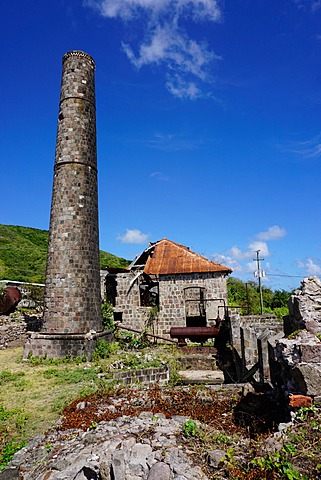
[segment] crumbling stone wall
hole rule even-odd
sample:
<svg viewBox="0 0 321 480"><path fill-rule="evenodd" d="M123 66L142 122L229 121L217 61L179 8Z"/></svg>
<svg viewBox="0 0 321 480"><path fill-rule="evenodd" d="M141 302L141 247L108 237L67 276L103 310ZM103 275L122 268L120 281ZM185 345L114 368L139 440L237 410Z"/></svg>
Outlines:
<svg viewBox="0 0 321 480"><path fill-rule="evenodd" d="M6 316L4 315L0 316L0 349L4 349L13 346L23 345L26 341L28 337L27 332L30 331L39 331L42 325L42 319L35 315L31 316L26 316L13 314Z"/></svg>
<svg viewBox="0 0 321 480"><path fill-rule="evenodd" d="M283 335L283 322L280 322L275 315L268 314L260 315L251 315L241 316L237 310L233 310L230 314L231 342L234 349L235 361L239 370L239 376L240 378L259 361L260 366L254 378L258 381L268 380L270 376L269 367L269 358L268 339L278 334Z"/></svg>
<svg viewBox="0 0 321 480"><path fill-rule="evenodd" d="M272 383L277 386L282 386L287 394L299 394L311 396L315 400L321 401L321 280L317 277L307 277L301 283L301 287L294 292L289 301L289 316L284 318L284 328L285 334L282 338L276 337L269 340L271 376Z"/></svg>
<svg viewBox="0 0 321 480"><path fill-rule="evenodd" d="M223 306L227 304L227 293L226 280L225 276L220 273L208 273L172 275L160 275L158 280L159 282L159 312L156 320L151 316L151 307L144 307L140 306L140 298L139 285L134 272L117 273L117 290L116 303L114 310L116 317L122 315L122 322L124 326L141 330L147 327L154 333L161 336L169 337L169 331L172 326L186 326L186 306L184 296L184 289L188 287L198 287L205 288L206 306L206 316L207 320L213 320L219 315L224 318L224 310ZM208 299L220 299L222 300L211 301Z"/></svg>
<svg viewBox="0 0 321 480"><path fill-rule="evenodd" d="M314 275L303 280L299 289L295 290L294 294L290 297L288 305L289 309L289 316L285 317L285 334L288 335L297 330L304 329L314 334L321 334L321 280Z"/></svg>

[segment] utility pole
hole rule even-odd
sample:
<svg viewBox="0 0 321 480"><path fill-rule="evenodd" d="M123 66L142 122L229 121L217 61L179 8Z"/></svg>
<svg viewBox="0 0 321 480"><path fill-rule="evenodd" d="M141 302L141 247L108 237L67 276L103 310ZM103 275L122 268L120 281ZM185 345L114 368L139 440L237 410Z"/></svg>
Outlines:
<svg viewBox="0 0 321 480"><path fill-rule="evenodd" d="M265 276L265 274L264 270L261 270L260 265L260 261L265 259L259 257L260 250L257 250L256 253L256 259L252 259L257 262L257 269L254 273L254 276L258 278L259 291L260 297L260 313L263 314L263 298L262 291L261 278Z"/></svg>

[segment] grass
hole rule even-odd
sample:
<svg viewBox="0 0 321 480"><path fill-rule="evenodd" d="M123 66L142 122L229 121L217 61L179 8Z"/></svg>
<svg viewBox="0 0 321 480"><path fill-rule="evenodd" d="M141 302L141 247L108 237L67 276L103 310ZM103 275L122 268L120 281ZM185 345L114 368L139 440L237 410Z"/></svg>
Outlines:
<svg viewBox="0 0 321 480"><path fill-rule="evenodd" d="M44 365L33 366L22 362L22 346L17 348L0 351L0 405L7 411L19 411L21 415L25 415L29 421L25 422L22 440L28 440L34 436L45 431L58 420L63 407L77 395L81 389L81 384L69 382L58 382L55 376L45 378L45 372L48 371L48 366ZM21 437L21 430L14 425L11 429L10 436L14 438ZM61 365L56 367L66 379L66 365ZM80 368L73 364L69 369L71 374Z"/></svg>
<svg viewBox="0 0 321 480"><path fill-rule="evenodd" d="M76 398L88 395L100 389L108 389L108 386L113 384L112 375L109 365L114 364L122 360L122 368L135 369L161 365L161 361L155 357L161 357L163 361L171 355L171 349L161 347L153 349L151 358L146 360L146 349L136 353L126 351L120 357L118 344L109 344L108 349L103 358L96 356L94 361L88 363L81 358L74 360L42 360L32 357L29 362L22 362L23 347L17 347L4 350L0 350L0 466L6 464L13 452L37 435L43 433L52 427L58 420L64 408ZM103 374L107 378L101 379L99 374Z"/></svg>

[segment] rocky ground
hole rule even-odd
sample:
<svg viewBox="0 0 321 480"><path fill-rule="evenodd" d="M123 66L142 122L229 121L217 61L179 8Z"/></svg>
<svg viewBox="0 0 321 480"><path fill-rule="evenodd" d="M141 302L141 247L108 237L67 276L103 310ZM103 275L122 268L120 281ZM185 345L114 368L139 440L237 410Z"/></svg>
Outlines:
<svg viewBox="0 0 321 480"><path fill-rule="evenodd" d="M320 467L316 452L321 452L321 433L318 413L311 409L312 418L310 428L304 423L305 433L302 433L302 418L288 424L275 422L276 399L263 394L258 395L251 392L244 396L239 386L202 387L187 387L139 389L119 389L112 392L103 392L76 400L66 408L59 424L49 432L36 438L16 454L12 462L0 475L1 480L17 479L24 480L143 480L252 479L319 479ZM295 450L298 439L305 452ZM309 438L313 435L314 446L309 443ZM289 455L295 467L288 461ZM265 459L261 463L255 459Z"/></svg>

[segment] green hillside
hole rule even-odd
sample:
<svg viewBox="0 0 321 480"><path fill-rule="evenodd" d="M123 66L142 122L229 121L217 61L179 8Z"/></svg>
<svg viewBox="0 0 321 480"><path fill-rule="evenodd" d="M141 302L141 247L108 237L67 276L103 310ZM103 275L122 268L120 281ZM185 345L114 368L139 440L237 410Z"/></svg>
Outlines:
<svg viewBox="0 0 321 480"><path fill-rule="evenodd" d="M0 225L0 280L3 279L43 283L45 278L46 259L47 253L48 231L26 227L6 225ZM125 267L131 262L101 250L100 257L101 268L114 267Z"/></svg>

